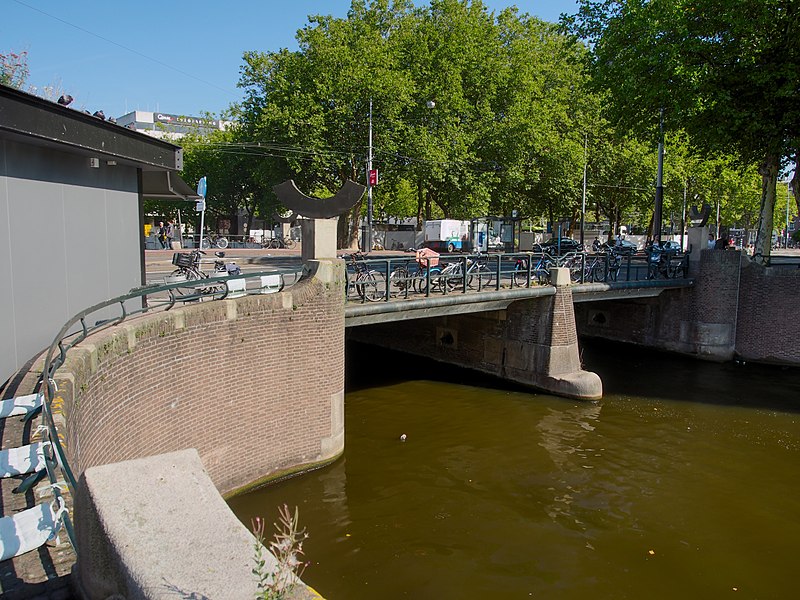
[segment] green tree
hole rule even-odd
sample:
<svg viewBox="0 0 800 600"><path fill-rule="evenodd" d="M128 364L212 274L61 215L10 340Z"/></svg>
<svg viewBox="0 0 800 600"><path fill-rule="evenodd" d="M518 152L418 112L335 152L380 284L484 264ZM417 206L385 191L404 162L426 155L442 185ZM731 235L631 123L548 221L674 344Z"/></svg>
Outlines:
<svg viewBox="0 0 800 600"><path fill-rule="evenodd" d="M591 142L588 179L590 183L588 205L594 206L596 213L604 215L610 222L609 239L625 221L645 228L652 216L652 200L654 192L655 162L655 155L648 146L633 138L622 135L610 127L606 126L598 132Z"/></svg>
<svg viewBox="0 0 800 600"><path fill-rule="evenodd" d="M788 157L800 147L800 104L797 99L800 79L800 37L797 32L800 7L795 0L580 0L579 13L565 20L566 27L588 42L591 49L589 66L593 81L613 98L611 109L615 122L653 136L660 109L664 109L668 130L686 129L694 146L713 154L731 154L741 166L757 164L762 182L756 250L769 255L777 178Z"/></svg>
<svg viewBox="0 0 800 600"><path fill-rule="evenodd" d="M246 92L240 113L243 129L261 143L275 144L281 159L301 188L321 196L336 193L346 179L365 181L365 161L368 138L369 100L373 99L376 142L387 153L393 153L394 125L399 106L411 88L395 61L393 33L407 8L407 3L378 0L370 3L354 0L347 19L319 16L310 17L310 24L297 34L300 49L296 52L245 52L240 85ZM357 219L361 209L360 203L347 219L340 219L340 245L351 245L357 234ZM386 171L391 171L392 164L386 163Z"/></svg>

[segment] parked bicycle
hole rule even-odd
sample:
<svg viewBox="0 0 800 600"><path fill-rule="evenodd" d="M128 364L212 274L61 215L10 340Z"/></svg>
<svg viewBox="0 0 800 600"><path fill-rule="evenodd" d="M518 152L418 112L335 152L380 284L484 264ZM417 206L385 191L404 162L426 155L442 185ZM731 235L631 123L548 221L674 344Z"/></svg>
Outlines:
<svg viewBox="0 0 800 600"><path fill-rule="evenodd" d="M540 285L548 284L550 280L550 269L557 266L556 258L543 248L537 259L535 254L530 256L530 258L521 258L516 261L513 274L514 285L518 287L529 287L534 281Z"/></svg>
<svg viewBox="0 0 800 600"><path fill-rule="evenodd" d="M187 253L173 253L172 263L177 267L165 281L169 282L178 283L182 281L191 282L201 281L210 278L209 274L202 270L201 265L202 258L206 254L201 250L194 250ZM224 282L215 282L200 286L194 285L183 288L176 288L169 291L173 297L195 296L199 293L205 295L218 293L226 291L226 286ZM213 276L218 277L226 275L237 275L241 273L240 269L234 262L225 262L223 259L226 253L218 251L215 256Z"/></svg>
<svg viewBox="0 0 800 600"><path fill-rule="evenodd" d="M271 238L265 246L274 249L281 249L279 248L292 249L296 247L296 241L290 237L277 236L272 238Z"/></svg>
<svg viewBox="0 0 800 600"><path fill-rule="evenodd" d="M200 248L204 250L210 249L212 247L216 247L220 249L226 249L230 243L226 237L215 234L211 234L207 237L203 237L200 243Z"/></svg>
<svg viewBox="0 0 800 600"><path fill-rule="evenodd" d="M491 284L494 275L486 263L486 258L483 254L476 259L465 258L447 264L442 270L439 277L439 286L442 291L452 291L460 287L476 288L480 290Z"/></svg>
<svg viewBox="0 0 800 600"><path fill-rule="evenodd" d="M622 257L620 253L616 251L611 247L606 246L604 252L591 256L587 256L587 261L585 271L585 280L591 282L597 282L616 281L621 267Z"/></svg>
<svg viewBox="0 0 800 600"><path fill-rule="evenodd" d="M393 295L403 295L407 296L409 291L413 288L416 276L409 268L409 264L401 264L392 269L389 276L389 292Z"/></svg>
<svg viewBox="0 0 800 600"><path fill-rule="evenodd" d="M438 288L442 268L439 264L439 253L427 248L422 248L416 251L415 259L417 263L417 271L413 274L412 285L413 289L422 294L427 295L430 291Z"/></svg>
<svg viewBox="0 0 800 600"><path fill-rule="evenodd" d="M386 290L385 285L386 280L383 273L369 268L364 255L357 252L342 258L350 258L353 273L348 285L348 290L352 289L363 301L377 302L386 298L385 294Z"/></svg>

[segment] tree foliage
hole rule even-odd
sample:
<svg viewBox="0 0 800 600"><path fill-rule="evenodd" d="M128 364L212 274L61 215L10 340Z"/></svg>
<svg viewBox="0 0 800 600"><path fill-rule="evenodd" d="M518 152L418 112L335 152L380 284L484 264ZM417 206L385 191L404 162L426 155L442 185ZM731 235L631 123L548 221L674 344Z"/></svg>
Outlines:
<svg viewBox="0 0 800 600"><path fill-rule="evenodd" d="M572 32L586 40L591 48L588 64L594 85L612 98L610 113L615 123L639 133L654 130L660 109L664 108L668 129L686 131L695 147L707 153L731 155L743 167L758 163L762 181L757 250L768 256L770 247L776 183L781 168L800 145L800 105L797 100L800 77L800 7L795 0L580 0L579 13L565 22Z"/></svg>
<svg viewBox="0 0 800 600"><path fill-rule="evenodd" d="M480 1L436 0L420 9L405 1L355 0L346 19L316 16L298 33L299 51L245 52L240 84L246 91L239 115L244 130L262 144L283 144L285 163L302 188L333 194L347 177L363 181L368 129L369 99L373 102L375 165L381 173L381 184L375 191L376 206L407 210L416 203L416 215L460 218L518 210L530 214L571 212L580 196L583 135L578 132L585 110L581 92L584 81L576 55L585 51L548 24L510 9L495 16Z"/></svg>
<svg viewBox="0 0 800 600"><path fill-rule="evenodd" d="M19 89L22 89L25 85L29 74L27 51L17 52L12 51L7 53L0 52L0 84Z"/></svg>

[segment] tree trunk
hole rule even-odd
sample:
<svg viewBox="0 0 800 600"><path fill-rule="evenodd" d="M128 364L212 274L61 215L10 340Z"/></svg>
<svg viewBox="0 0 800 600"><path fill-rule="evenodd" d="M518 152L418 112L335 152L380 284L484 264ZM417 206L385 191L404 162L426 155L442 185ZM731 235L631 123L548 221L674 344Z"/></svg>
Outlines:
<svg viewBox="0 0 800 600"><path fill-rule="evenodd" d="M346 249L356 249L359 245L359 223L363 200L359 200L351 210L344 214L339 216L337 228L337 244L339 248Z"/></svg>
<svg viewBox="0 0 800 600"><path fill-rule="evenodd" d="M776 190L779 167L779 158L777 154L769 154L759 168L759 172L762 177L762 186L760 212L755 245L754 254L760 253L765 258L770 255L772 243L773 221L776 196Z"/></svg>

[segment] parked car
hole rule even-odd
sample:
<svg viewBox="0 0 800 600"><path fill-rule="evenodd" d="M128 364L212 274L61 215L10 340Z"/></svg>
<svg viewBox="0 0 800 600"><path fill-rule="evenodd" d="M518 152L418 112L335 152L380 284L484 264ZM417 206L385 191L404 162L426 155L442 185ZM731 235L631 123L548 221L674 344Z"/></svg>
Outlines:
<svg viewBox="0 0 800 600"><path fill-rule="evenodd" d="M681 248L680 243L676 241L666 241L662 243L662 247L665 251L672 252L680 252Z"/></svg>
<svg viewBox="0 0 800 600"><path fill-rule="evenodd" d="M561 238L559 247L559 241L556 237L551 239L538 245L544 250L551 254L555 254L560 246L561 255L569 252L582 252L584 249L580 242L569 238ZM537 244L534 244L534 251L537 250Z"/></svg>
<svg viewBox="0 0 800 600"><path fill-rule="evenodd" d="M620 239L615 242L614 249L617 253L627 255L631 254L635 254L638 250L638 245L625 239Z"/></svg>

